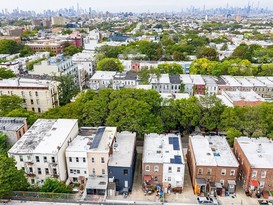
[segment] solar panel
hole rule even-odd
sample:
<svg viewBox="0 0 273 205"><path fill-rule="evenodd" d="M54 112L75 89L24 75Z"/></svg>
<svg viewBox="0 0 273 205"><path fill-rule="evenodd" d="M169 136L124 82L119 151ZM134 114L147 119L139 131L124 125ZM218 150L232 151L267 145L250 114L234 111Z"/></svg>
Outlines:
<svg viewBox="0 0 273 205"><path fill-rule="evenodd" d="M174 160L175 164L182 164L182 161L181 156L175 155L175 156Z"/></svg>
<svg viewBox="0 0 273 205"><path fill-rule="evenodd" d="M179 142L178 138L173 138L173 149L176 150L180 150L179 143Z"/></svg>
<svg viewBox="0 0 273 205"><path fill-rule="evenodd" d="M105 127L101 128L98 128L98 130L92 143L90 147L90 149L97 148L98 148L98 146L102 137L103 134L105 130Z"/></svg>
<svg viewBox="0 0 273 205"><path fill-rule="evenodd" d="M169 137L169 144L173 144L173 137Z"/></svg>

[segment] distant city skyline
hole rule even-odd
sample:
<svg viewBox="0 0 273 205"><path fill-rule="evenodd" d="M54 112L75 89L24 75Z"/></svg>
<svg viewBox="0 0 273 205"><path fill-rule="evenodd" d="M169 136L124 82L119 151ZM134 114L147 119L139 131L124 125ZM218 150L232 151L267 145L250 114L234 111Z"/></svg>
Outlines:
<svg viewBox="0 0 273 205"><path fill-rule="evenodd" d="M221 8L232 7L245 7L249 5L253 8L266 8L273 9L273 5L272 0L248 1L250 0L228 0L224 1L214 0L170 0L166 1L152 0L111 0L48 0L44 1L30 0L12 0L8 1L0 1L0 9L7 9L11 12L13 9L26 10L32 10L37 12L41 12L44 10L55 10L63 8L69 8L73 6L76 11L78 3L80 8L88 10L90 7L94 10L114 12L123 12L127 11L138 12L166 12L164 11L172 12L170 11L178 12L184 9L192 7L203 9L216 8L223 7Z"/></svg>

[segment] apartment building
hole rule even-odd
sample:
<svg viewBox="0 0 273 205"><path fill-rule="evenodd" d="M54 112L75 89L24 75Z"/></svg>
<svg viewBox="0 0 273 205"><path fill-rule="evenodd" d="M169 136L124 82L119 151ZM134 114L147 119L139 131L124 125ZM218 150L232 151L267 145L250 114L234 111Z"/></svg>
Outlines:
<svg viewBox="0 0 273 205"><path fill-rule="evenodd" d="M10 145L14 145L23 135L27 130L28 129L27 124L26 118L16 117L0 117L0 131L8 137L8 141Z"/></svg>
<svg viewBox="0 0 273 205"><path fill-rule="evenodd" d="M114 141L117 135L117 127L99 127L91 143L87 154L88 168L89 177L87 182L86 189L87 194L93 194L104 195L106 192L108 184L108 164L110 157L113 153L113 147Z"/></svg>
<svg viewBox="0 0 273 205"><path fill-rule="evenodd" d="M132 191L134 175L134 171L136 158L136 133L126 132L128 131L124 131L120 133L118 133L113 146L113 152L111 156L110 157L108 165L108 174L109 182L113 181L115 185L115 191L118 191L119 193L130 192Z"/></svg>
<svg viewBox="0 0 273 205"><path fill-rule="evenodd" d="M241 137L235 139L234 144L234 151L235 155L238 160L240 165L239 174L239 179L243 182L243 187L246 192L250 192L251 194L255 194L259 192L261 193L263 190L267 191L271 191L273 186L273 162L272 158L273 154L273 144L272 139L264 138L255 138Z"/></svg>
<svg viewBox="0 0 273 205"><path fill-rule="evenodd" d="M45 40L40 40L30 41L25 44L30 47L33 51L34 52L41 52L47 50L49 50L55 54L59 54L63 52L65 43L66 41L64 40L52 39L49 39Z"/></svg>
<svg viewBox="0 0 273 205"><path fill-rule="evenodd" d="M74 55L73 54L72 61L73 63L78 65L78 67L81 67L87 73L87 77L89 78L94 74L95 70L95 65L94 52L90 52L84 51L82 53L78 53Z"/></svg>
<svg viewBox="0 0 273 205"><path fill-rule="evenodd" d="M161 185L165 193L172 191L173 188L178 188L183 189L184 183L185 164L180 137L174 134L162 134L160 135L152 133L145 136L144 141L143 153L142 166L142 172L143 188L147 190L152 189L150 188L159 184Z"/></svg>
<svg viewBox="0 0 273 205"><path fill-rule="evenodd" d="M104 88L108 88L111 87L113 81L114 75L115 77L116 73L115 71L97 71L90 79L90 89L95 90L99 90Z"/></svg>
<svg viewBox="0 0 273 205"><path fill-rule="evenodd" d="M189 145L187 153L187 157L190 174L195 195L196 194L201 194L202 193L211 195L222 194L222 188L224 188L230 193L234 193L235 189L238 172L239 164L230 148L228 143L225 137L217 136L212 136L190 135L189 138Z"/></svg>
<svg viewBox="0 0 273 205"><path fill-rule="evenodd" d="M117 89L118 90L122 88L135 88L138 84L138 78L137 73L130 71L129 71L125 73L117 73L113 78L113 89Z"/></svg>
<svg viewBox="0 0 273 205"><path fill-rule="evenodd" d="M21 78L14 78L10 79L6 79L0 80L0 95L16 95L24 99L23 105L27 110L31 110L40 113L44 112L51 108L53 108L59 105L58 85L59 83L55 81L45 80L41 80Z"/></svg>
<svg viewBox="0 0 273 205"><path fill-rule="evenodd" d="M9 157L13 157L16 162L16 166L20 171L20 169L24 170L29 183L32 184L42 185L45 179L49 177L56 178L61 181L66 181L68 173L65 157L65 151L69 143L77 136L78 130L78 124L77 120L73 119L59 119L55 120L45 119L38 119L33 125L13 146L8 152Z"/></svg>

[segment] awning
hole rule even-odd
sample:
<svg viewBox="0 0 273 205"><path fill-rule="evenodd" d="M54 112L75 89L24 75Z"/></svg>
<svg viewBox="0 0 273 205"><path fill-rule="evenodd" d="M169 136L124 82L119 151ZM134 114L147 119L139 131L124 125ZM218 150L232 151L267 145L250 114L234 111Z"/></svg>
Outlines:
<svg viewBox="0 0 273 205"><path fill-rule="evenodd" d="M251 180L250 181L251 186L258 187L259 187L259 183L258 180L253 179Z"/></svg>
<svg viewBox="0 0 273 205"><path fill-rule="evenodd" d="M151 180L151 176L149 175L145 175L143 179L145 180L143 181L150 181Z"/></svg>

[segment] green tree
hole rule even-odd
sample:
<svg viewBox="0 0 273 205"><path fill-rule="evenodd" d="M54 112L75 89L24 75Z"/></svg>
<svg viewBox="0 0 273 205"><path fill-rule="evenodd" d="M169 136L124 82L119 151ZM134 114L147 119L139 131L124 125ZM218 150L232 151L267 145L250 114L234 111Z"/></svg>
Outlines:
<svg viewBox="0 0 273 205"><path fill-rule="evenodd" d="M27 189L29 185L27 182L26 178L25 178L23 170L17 170L14 159L8 157L4 155L0 155L0 197L6 196L10 196L13 190L14 191L20 191L27 190Z"/></svg>
<svg viewBox="0 0 273 205"><path fill-rule="evenodd" d="M4 133L0 132L0 155L7 155L7 153L11 146L10 145L8 142L8 138Z"/></svg>
<svg viewBox="0 0 273 205"><path fill-rule="evenodd" d="M64 35L70 35L72 32L73 31L69 29L65 29L61 32L63 36Z"/></svg>
<svg viewBox="0 0 273 205"><path fill-rule="evenodd" d="M42 192L60 193L70 193L72 192L72 188L71 186L67 186L64 181L58 181L57 179L47 178L46 179L43 184L40 190Z"/></svg>
<svg viewBox="0 0 273 205"><path fill-rule="evenodd" d="M8 70L7 68L0 68L0 78L4 79L13 78L11 77L16 77L16 76L12 70Z"/></svg>
<svg viewBox="0 0 273 205"><path fill-rule="evenodd" d="M234 142L234 139L239 137L243 135L242 134L239 130L233 128L229 128L226 133L228 142L229 142L230 146L233 146Z"/></svg>
<svg viewBox="0 0 273 205"><path fill-rule="evenodd" d="M15 41L7 39L2 39L4 40L0 40L0 54L13 54L18 53L21 48L20 44L19 44Z"/></svg>
<svg viewBox="0 0 273 205"><path fill-rule="evenodd" d="M73 45L69 45L69 46L64 48L64 54L67 56L73 56L73 55L82 51L82 48L79 48Z"/></svg>
<svg viewBox="0 0 273 205"><path fill-rule="evenodd" d="M269 64L261 65L260 68L258 75L261 76L273 76L273 63Z"/></svg>
<svg viewBox="0 0 273 205"><path fill-rule="evenodd" d="M174 51L172 55L173 60L176 61L181 61L186 60L187 57L186 56L184 53L178 51Z"/></svg>
<svg viewBox="0 0 273 205"><path fill-rule="evenodd" d="M0 96L0 115L3 116L7 115L10 112L16 109L20 109L22 105L23 101L23 99L15 95L10 96L8 95L4 95Z"/></svg>
<svg viewBox="0 0 273 205"><path fill-rule="evenodd" d="M218 63L214 61L211 61L205 58L201 58L193 61L190 66L190 74L197 74L208 75L212 74L214 69L216 68Z"/></svg>
<svg viewBox="0 0 273 205"><path fill-rule="evenodd" d="M118 60L120 59L110 58L105 58L101 60L97 63L97 70L108 71L117 71L121 72L125 69L124 68L120 61Z"/></svg>
<svg viewBox="0 0 273 205"><path fill-rule="evenodd" d="M174 130L178 128L179 126L179 122L178 113L175 104L175 102L172 98L171 100L167 100L163 101L163 104L160 110L160 114L161 120L162 121L164 130L167 131Z"/></svg>
<svg viewBox="0 0 273 205"><path fill-rule="evenodd" d="M20 57L26 57L32 55L34 53L31 48L31 47L24 45L22 49L18 52L20 52Z"/></svg>
<svg viewBox="0 0 273 205"><path fill-rule="evenodd" d="M158 67L159 70L161 74L175 74L173 75L183 74L183 69L181 65L180 64L172 63L161 63L163 64L159 64Z"/></svg>
<svg viewBox="0 0 273 205"><path fill-rule="evenodd" d="M56 77L56 80L60 82L59 86L58 87L59 95L59 99L60 105L65 105L70 102L70 100L78 94L80 90L79 90L78 86L74 84L73 77L70 75L63 75L59 77Z"/></svg>
<svg viewBox="0 0 273 205"><path fill-rule="evenodd" d="M28 111L22 108L18 108L20 109L15 109L9 112L6 116L9 117L23 117L27 118L27 123L30 127L39 117L38 114L33 111Z"/></svg>
<svg viewBox="0 0 273 205"><path fill-rule="evenodd" d="M209 60L215 61L219 60L218 54L217 52L214 48L208 47L200 47L197 51L197 55L196 53L197 58L207 58Z"/></svg>

